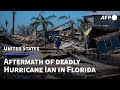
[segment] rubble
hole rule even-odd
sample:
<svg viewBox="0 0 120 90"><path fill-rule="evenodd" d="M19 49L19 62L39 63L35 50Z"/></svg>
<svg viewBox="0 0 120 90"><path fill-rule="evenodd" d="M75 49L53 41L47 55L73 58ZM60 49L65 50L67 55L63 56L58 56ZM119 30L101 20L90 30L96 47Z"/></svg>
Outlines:
<svg viewBox="0 0 120 90"><path fill-rule="evenodd" d="M87 36L83 38L86 39L83 41L81 36L80 38L81 33L76 32L74 38L71 37L71 32L69 32L70 30L67 32L61 33L61 35L55 37L58 37L62 39L62 44L60 47L60 54L56 54L56 49L54 45L54 42L49 43L48 41L46 47L45 45L45 41L42 39L37 39L37 37L33 36L28 36L12 35L12 37L11 37L8 35L3 35L6 40L8 40L6 44L1 44L0 49L2 50L4 45L16 46L21 43L21 47L24 46L22 47L27 47L27 51L25 52L19 52L21 51L16 52L10 51L12 52L0 52L0 56L3 56L3 53L10 54L24 54L27 56L21 56L21 58L28 59L32 58L45 59L55 59L57 62L57 58L61 60L58 64L58 66L61 62L65 67L66 68L70 68L72 72L58 73L42 73L18 74L11 74L3 73L3 62L1 62L5 57L8 58L8 57L4 55L4 57L0 57L0 77L3 79L63 79L67 78L71 79L75 78L80 79L85 79L90 78L95 79L102 78L101 76L105 74L105 75L112 74L116 73L119 74L119 72L111 72L114 70L119 70L119 67L114 66L99 62L96 60L96 62L93 58L89 58L86 56L90 55L94 55L95 57L95 54L100 55L96 53L96 48L88 48L87 45L88 45L87 40ZM76 70L80 69L80 67L94 67L96 68L96 72L92 73L86 72L88 73L71 73L74 72ZM38 46L39 48L39 50L30 50L33 49L28 47L30 46L34 48L34 46ZM86 32L85 35L87 35L90 33L91 29L89 29L89 32ZM33 57L32 55L29 54L37 54L37 56ZM70 64L70 59L74 64L75 65ZM16 59L20 57L18 57L11 57ZM15 39L20 42L17 42L13 39ZM80 59L80 62L76 60ZM67 65L68 63L69 65L69 67L67 67ZM52 30L56 31L55 28ZM1 40L4 38L2 37L0 39ZM55 65L54 65L52 66L59 67ZM21 48L20 47L16 47L19 48ZM68 58L69 60L69 61L67 60ZM78 63L78 64L75 63L79 62ZM63 64L65 63L67 63L67 64ZM98 59L97 57L95 58ZM65 59L63 60L61 59Z"/></svg>

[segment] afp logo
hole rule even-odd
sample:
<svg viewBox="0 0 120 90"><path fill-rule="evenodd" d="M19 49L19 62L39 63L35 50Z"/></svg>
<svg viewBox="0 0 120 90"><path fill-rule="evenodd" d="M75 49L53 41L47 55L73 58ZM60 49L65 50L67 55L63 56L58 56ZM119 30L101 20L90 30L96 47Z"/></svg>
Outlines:
<svg viewBox="0 0 120 90"><path fill-rule="evenodd" d="M113 21L117 20L117 15L104 15L99 19L102 20L113 20Z"/></svg>

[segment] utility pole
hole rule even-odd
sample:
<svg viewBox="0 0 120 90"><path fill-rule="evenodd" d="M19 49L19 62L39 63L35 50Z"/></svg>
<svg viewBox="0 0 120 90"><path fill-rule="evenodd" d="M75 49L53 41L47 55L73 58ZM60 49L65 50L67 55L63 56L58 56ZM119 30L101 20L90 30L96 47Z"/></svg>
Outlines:
<svg viewBox="0 0 120 90"><path fill-rule="evenodd" d="M8 26L8 21L7 20L5 21L6 29L5 33L8 33L7 24Z"/></svg>
<svg viewBox="0 0 120 90"><path fill-rule="evenodd" d="M13 18L12 16L13 22L13 26L12 31L12 35L14 35L14 29L15 17L15 12L14 11L12 12Z"/></svg>

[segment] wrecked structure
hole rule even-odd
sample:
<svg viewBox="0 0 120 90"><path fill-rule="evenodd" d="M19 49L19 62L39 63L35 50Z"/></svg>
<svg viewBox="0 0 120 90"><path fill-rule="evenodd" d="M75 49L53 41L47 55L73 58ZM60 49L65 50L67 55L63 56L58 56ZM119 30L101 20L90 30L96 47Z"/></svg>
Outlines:
<svg viewBox="0 0 120 90"><path fill-rule="evenodd" d="M53 42L53 40L57 37L58 37L64 40L72 38L75 38L73 36L77 30L73 28L72 28L70 24L72 22L70 21L68 22L67 22L58 26L57 26L53 28L48 29L46 35L44 35L44 30L38 30L34 32L33 31L33 35L35 38L36 36L38 40L39 39L43 41L44 41L44 37L47 37L49 42L49 43ZM73 21L72 23L74 24ZM71 30L73 29L73 31Z"/></svg>
<svg viewBox="0 0 120 90"><path fill-rule="evenodd" d="M120 11L94 11L84 16L86 18L90 21L92 22L92 26L93 26L91 31L90 31L88 39L89 39L89 43L88 41L89 46L87 47L91 48L95 48L99 51L98 52L102 53L106 53L110 51L112 51L117 48L119 48L119 36L120 24L119 26L120 22ZM111 16L116 15L116 17L117 17L115 21L113 18L102 20L101 19L102 16L109 16L113 17Z"/></svg>
<svg viewBox="0 0 120 90"><path fill-rule="evenodd" d="M113 50L118 49L120 48L120 31L116 31L118 32L109 33L109 34L98 37L95 38L98 50L102 53L105 53Z"/></svg>
<svg viewBox="0 0 120 90"><path fill-rule="evenodd" d="M8 34L0 34L0 42L1 44L5 44L13 46L21 46L21 44L10 35Z"/></svg>
<svg viewBox="0 0 120 90"><path fill-rule="evenodd" d="M89 48L95 48L101 53L106 53L120 47L119 44L120 46L119 39L120 31L118 30L109 30L108 28L108 30L98 27L100 28L95 27L94 26L89 34L89 38L88 36L89 42L88 41Z"/></svg>
<svg viewBox="0 0 120 90"><path fill-rule="evenodd" d="M76 34L75 28L73 33L71 29L71 26L67 26L69 25L69 22L66 23L59 26L49 30L46 35L49 35L49 40L52 35L55 35L56 38L57 36L62 37L62 45L60 48L60 50L61 54L56 54L56 48L45 46L47 47L41 47L46 45L42 44L44 45L40 45L40 43L43 39L43 44L45 35L44 34L44 30L37 31L37 29L33 34L33 36L18 36L12 35L13 39L14 38L21 43L22 43L23 47L24 45L27 46L32 45L40 47L40 51L36 51L34 52L30 51L22 52L23 54L18 54L24 59L29 59L33 58L44 59L80 59L81 61L82 62L78 65L71 65L73 68L78 67L95 67L97 71L96 73L87 73L83 74L79 73L45 73L39 74L35 73L27 74L14 74L12 75L8 74L1 76L2 77L6 78L10 78L11 75L14 80L14 78L19 79L41 79L66 79L64 78L75 79L97 79L102 78L103 76L107 77L108 75L112 75L117 73L119 76L119 67L116 67L103 64L99 62L94 61L93 59L87 58L86 58L85 54L72 53L74 52L74 50L81 52L88 50L94 50L89 48L96 48L99 52L103 53L104 52L108 52L115 49L120 47L120 32L118 31L112 31L98 27L93 26L93 27L87 30L84 34L84 40L74 39L69 39L74 37L72 35L74 34L76 39L80 37L78 36L82 34L78 32ZM4 42L8 42L11 46L13 44L15 47L16 43L13 41L10 42L8 39ZM68 53L62 52L67 49L68 47ZM54 65L50 66L53 67L53 66L57 67L59 66ZM19 58L18 56L14 57L11 58ZM34 54L38 54L34 57L33 56ZM51 43L48 43L48 45L51 45ZM22 53L21 52L17 52L17 54L20 53ZM0 73L3 72L2 70ZM25 55L25 57L22 56ZM65 27L63 26L66 25ZM66 65L65 67L67 67ZM39 45L41 46L38 46ZM85 46L87 47L84 47ZM11 52L10 53L11 55Z"/></svg>
<svg viewBox="0 0 120 90"><path fill-rule="evenodd" d="M69 21L56 27L48 30L48 35L51 37L60 37L64 39L64 40L72 38L74 38L74 35L76 31L72 26L74 23L73 21Z"/></svg>
<svg viewBox="0 0 120 90"><path fill-rule="evenodd" d="M120 29L120 25L119 27L120 21L120 11L94 11L86 15L83 16L87 18L88 18L89 21L92 22L92 23L94 27L98 27L103 28L107 30L113 30ZM107 16L105 17L110 16L111 18L110 19L106 18L105 20L101 20L102 15L103 16ZM113 20L112 17L114 15L118 16L117 17L117 20Z"/></svg>

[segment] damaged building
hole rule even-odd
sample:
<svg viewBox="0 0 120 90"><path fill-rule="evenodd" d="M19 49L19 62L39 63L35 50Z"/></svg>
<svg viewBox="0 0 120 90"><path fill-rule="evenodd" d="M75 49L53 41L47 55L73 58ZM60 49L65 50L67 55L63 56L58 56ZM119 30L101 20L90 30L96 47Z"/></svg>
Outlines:
<svg viewBox="0 0 120 90"><path fill-rule="evenodd" d="M120 31L119 33L120 27L120 11L95 11L91 13L84 16L84 17L88 18L88 20L92 22L92 28L91 33L90 31L88 38L89 40L88 45L89 43L89 48L97 48L97 50L101 53L105 53L120 47ZM104 20L101 20L101 17L104 16L113 16L111 15L116 15L117 17L116 21L115 19L114 21L112 18Z"/></svg>
<svg viewBox="0 0 120 90"><path fill-rule="evenodd" d="M120 29L120 11L95 11L93 12L88 14L83 17L87 18L91 23L92 21L92 23L94 27L103 28L107 30L109 29L110 30L114 30L118 29L116 30ZM103 16L109 16L113 17L111 16L116 15L117 16L117 20L113 20L112 18L103 20L101 20L102 15Z"/></svg>
<svg viewBox="0 0 120 90"><path fill-rule="evenodd" d="M105 53L113 50L118 49L120 48L120 31L116 31L118 32L110 33L108 34L103 36L97 37L95 38L98 50L102 53Z"/></svg>

